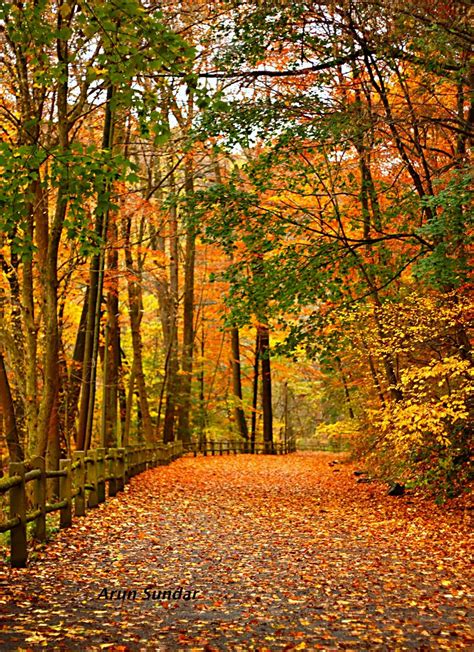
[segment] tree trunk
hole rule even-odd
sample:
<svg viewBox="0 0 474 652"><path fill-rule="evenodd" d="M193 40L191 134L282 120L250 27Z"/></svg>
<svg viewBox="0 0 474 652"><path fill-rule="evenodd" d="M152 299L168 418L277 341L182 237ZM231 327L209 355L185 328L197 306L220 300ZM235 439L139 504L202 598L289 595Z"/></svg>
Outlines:
<svg viewBox="0 0 474 652"><path fill-rule="evenodd" d="M95 403L95 387L100 321L104 267L104 255L105 237L107 225L107 210L101 209L97 214L95 229L96 234L100 242L100 251L92 257L90 268L89 289L89 300L85 338L83 370L82 376L77 445L78 450L87 450L90 445L92 434L93 415ZM113 137L113 120L111 104L114 94L113 86L108 86L103 132L103 149L111 149ZM103 190L104 195L107 189L107 183ZM100 196L97 203L100 203Z"/></svg>
<svg viewBox="0 0 474 652"><path fill-rule="evenodd" d="M207 419L206 414L205 387L205 375L204 366L205 344L204 321L202 318L201 327L202 325L201 336L201 360L198 378L199 378L199 449L204 450L206 443L206 431L205 433Z"/></svg>
<svg viewBox="0 0 474 652"><path fill-rule="evenodd" d="M46 467L49 469L59 469L59 464L61 453L60 447L59 426L59 382L58 384L58 390L55 396L48 424L48 437L46 455ZM51 499L59 496L59 478L52 478L47 481L48 491L48 497Z"/></svg>
<svg viewBox="0 0 474 652"><path fill-rule="evenodd" d="M163 437L164 443L173 442L175 437L175 422L176 400L179 387L178 380L178 372L179 368L178 359L178 333L177 322L178 300L178 241L177 218L176 208L173 205L170 209L169 222L170 250L170 259L169 263L170 275L170 297L168 319L169 347L169 357L166 387L166 398ZM171 174L170 181L173 190L174 186L174 179Z"/></svg>
<svg viewBox="0 0 474 652"><path fill-rule="evenodd" d="M44 317L45 321L45 338L46 344L43 361L44 373L43 391L38 418L38 438L37 455L44 457L48 447L48 441L56 448L59 443L53 445L53 441L59 439L58 422L57 418L51 421L53 410L57 410L57 403L59 387L59 336L57 316L57 246L51 242L46 271L42 278L45 295ZM61 220L65 217L66 205L57 208L63 214ZM56 431L50 430L53 424Z"/></svg>
<svg viewBox="0 0 474 652"><path fill-rule="evenodd" d="M26 377L30 373L34 375L31 381L32 385L36 387L36 371L25 365L25 342L22 325L20 291L18 268L18 255L11 249L10 265L4 257L0 256L3 271L9 284L10 292L10 305L12 329L12 335L11 342L6 341L6 350L11 361L11 365L15 370L18 385L22 388L27 388L28 384ZM28 450L28 433L36 433L37 421L37 403L35 398L21 396L13 398L16 420L16 425L19 436L24 439L25 449ZM3 291L0 287L0 306L3 316Z"/></svg>
<svg viewBox="0 0 474 652"><path fill-rule="evenodd" d="M126 217L124 225L124 236L125 242L124 246L125 258L127 269L127 281L130 317L133 353L133 364L135 379L135 383L138 394L139 404L142 421L144 438L148 442L153 441L153 428L143 367L143 362L141 332L141 324L143 309L141 279L141 270L136 268L133 260L131 248L131 217Z"/></svg>
<svg viewBox="0 0 474 652"><path fill-rule="evenodd" d="M187 224L185 259L184 264L184 288L183 311L183 340L180 385L180 401L178 409L178 438L185 443L189 443L191 439L190 422L191 394L193 368L194 330L194 282L196 239L196 231L194 223ZM185 191L188 196L194 192L194 184L192 163L187 161L185 171Z"/></svg>
<svg viewBox="0 0 474 652"><path fill-rule="evenodd" d="M68 380L68 384L66 414L66 426L68 436L73 436L77 446L77 429L75 423L79 407L79 399L81 388L81 384L83 369L88 311L89 309L89 287L87 287L85 292L80 320L75 343L72 359L72 363Z"/></svg>
<svg viewBox="0 0 474 652"><path fill-rule="evenodd" d="M37 349L38 329L35 320L35 309L33 271L33 257L28 257L23 264L22 295L22 313L25 330L25 377L26 385L25 410L27 433L25 444L27 450L36 450L38 443L38 383L37 376L38 362ZM31 185L36 186L34 205L30 207L31 215L29 238L34 241L34 233L33 222L36 222L36 238L39 269L44 271L47 264L48 232L48 212L45 198L41 186L39 169L37 173L39 178ZM40 302L43 297L40 290ZM45 237L40 237L44 233Z"/></svg>
<svg viewBox="0 0 474 652"><path fill-rule="evenodd" d="M120 330L118 318L119 314L118 277L117 227L114 214L109 222L108 239L109 247L107 265L109 273L107 299L107 321L105 331L103 406L101 442L101 446L107 448L117 446L118 436L118 398L119 372L121 360L120 349Z"/></svg>
<svg viewBox="0 0 474 652"><path fill-rule="evenodd" d="M10 462L18 462L24 460L24 452L21 445L17 427L14 403L8 378L4 362L3 353L0 351L0 405L4 423L5 437L9 453L9 458Z"/></svg>
<svg viewBox="0 0 474 652"><path fill-rule="evenodd" d="M234 403L234 416L239 435L247 442L249 438L248 428L243 407L242 396L241 368L240 353L239 331L237 327L232 327L231 332L232 372Z"/></svg>
<svg viewBox="0 0 474 652"><path fill-rule="evenodd" d="M47 214L44 205L40 207L39 215L47 244L46 257L40 271L41 283L44 290L44 304L43 308L45 328L44 332L45 348L43 359L43 388L38 416L38 444L36 452L40 457L45 457L48 450L52 469L57 469L59 465L60 444L59 439L59 417L58 412L60 367L59 363L60 345L58 314L58 262L59 248L68 205L69 187L69 175L67 169L63 173L57 191L56 206L51 225L47 223ZM70 150L69 139L68 75L69 61L68 42L60 37L56 42L57 58L61 73L57 88L57 115L59 148L64 155ZM64 19L62 13L58 12L57 22L58 32L62 31ZM63 163L67 167L68 163Z"/></svg>
<svg viewBox="0 0 474 652"><path fill-rule="evenodd" d="M132 365L129 380L129 384L126 397L126 403L125 420L123 429L122 440L122 446L127 446L130 442L130 435L131 423L133 407L133 400L135 389L135 368L133 363Z"/></svg>
<svg viewBox="0 0 474 652"><path fill-rule="evenodd" d="M260 357L260 350L261 346L260 341L260 333L257 327L253 375L253 389L252 404L251 427L251 453L255 453L256 430L257 416L258 394L259 365Z"/></svg>
<svg viewBox="0 0 474 652"><path fill-rule="evenodd" d="M270 340L269 329L267 325L259 324L260 336L260 344L262 364L262 400L263 422L263 436L265 453L273 453L273 425L272 402L271 368L270 361Z"/></svg>

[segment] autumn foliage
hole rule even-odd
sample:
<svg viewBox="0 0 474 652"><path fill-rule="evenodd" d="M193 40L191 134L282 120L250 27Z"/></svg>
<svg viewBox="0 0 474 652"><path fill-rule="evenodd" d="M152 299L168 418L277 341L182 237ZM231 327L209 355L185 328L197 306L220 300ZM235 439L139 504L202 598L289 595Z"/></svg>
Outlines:
<svg viewBox="0 0 474 652"><path fill-rule="evenodd" d="M301 444L348 447L382 477L428 488L443 499L468 487L471 480L472 355L469 328L473 313L469 282L471 237L469 168L473 113L468 3L388 2L245 2L153 4L124 0L112 3L44 2L5 2L0 10L2 55L0 168L2 174L0 230L0 397L1 449L3 462L44 455L53 469L74 450L180 439L186 444L231 438L250 443L299 439Z"/></svg>

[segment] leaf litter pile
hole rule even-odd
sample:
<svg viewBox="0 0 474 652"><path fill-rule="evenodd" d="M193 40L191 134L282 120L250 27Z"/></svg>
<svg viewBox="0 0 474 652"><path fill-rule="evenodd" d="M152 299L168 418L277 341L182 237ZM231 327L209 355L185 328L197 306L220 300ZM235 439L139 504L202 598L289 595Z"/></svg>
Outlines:
<svg viewBox="0 0 474 652"><path fill-rule="evenodd" d="M472 577L469 573L469 513L457 504L440 507L408 493L401 497L388 497L386 485L356 483L354 467L330 453L308 453L286 456L187 457L134 478L127 490L62 531L25 569L11 570L4 562L0 567L0 649L131 650L334 650L472 650ZM146 592L175 590L194 591L195 599L143 599Z"/></svg>

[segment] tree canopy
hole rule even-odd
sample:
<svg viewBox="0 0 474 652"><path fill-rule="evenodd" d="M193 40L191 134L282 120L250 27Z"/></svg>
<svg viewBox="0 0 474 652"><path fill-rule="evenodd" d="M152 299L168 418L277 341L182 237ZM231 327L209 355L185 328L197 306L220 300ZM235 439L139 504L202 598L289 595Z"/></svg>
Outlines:
<svg viewBox="0 0 474 652"><path fill-rule="evenodd" d="M423 485L443 497L468 485L471 455L472 357L469 330L472 307L470 285L472 228L470 154L474 114L469 5L465 1L383 0L278 3L263 1L184 2L11 0L1 5L0 160L0 412L2 452L5 460L45 454L53 469L72 450L145 441L200 441L232 438L268 444L291 436L323 446L346 446L371 462L381 475Z"/></svg>

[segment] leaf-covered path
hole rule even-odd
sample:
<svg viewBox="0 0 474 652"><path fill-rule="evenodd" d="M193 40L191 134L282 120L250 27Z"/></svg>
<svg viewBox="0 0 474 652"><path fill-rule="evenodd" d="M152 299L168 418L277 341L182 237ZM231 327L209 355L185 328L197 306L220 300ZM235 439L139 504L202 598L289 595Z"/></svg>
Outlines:
<svg viewBox="0 0 474 652"><path fill-rule="evenodd" d="M152 470L134 478L128 490L63 531L25 570L11 570L5 565L0 566L1 650L50 648L72 650L100 649L131 650L279 650L283 649L364 650L443 650L474 649L468 630L472 600L472 578L469 574L468 536L469 526L466 510L440 508L409 496L395 498L386 496L386 486L356 483L350 464L332 464L333 454L319 453L277 457L182 458L170 466ZM142 600L146 590L173 590L180 588L198 592L194 600ZM137 591L135 600L107 600L97 597L103 589Z"/></svg>

